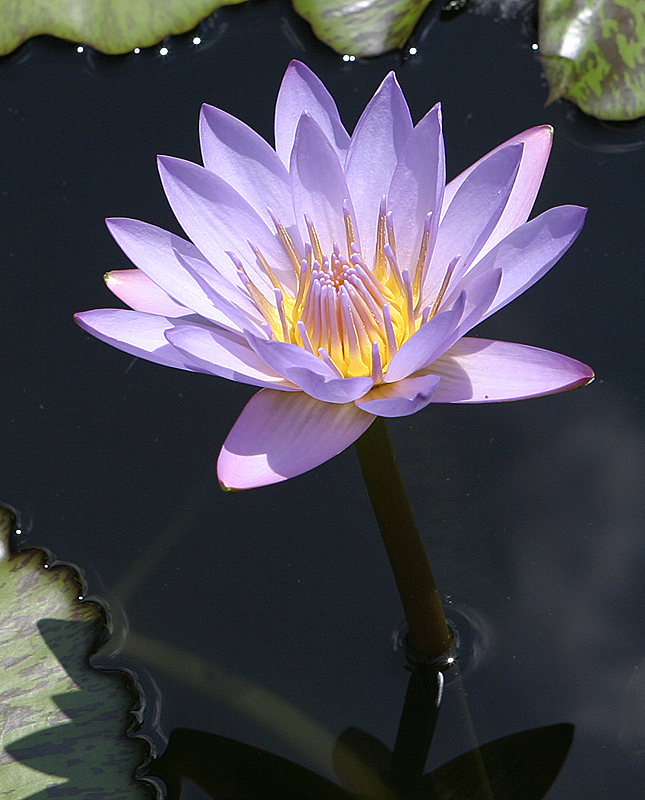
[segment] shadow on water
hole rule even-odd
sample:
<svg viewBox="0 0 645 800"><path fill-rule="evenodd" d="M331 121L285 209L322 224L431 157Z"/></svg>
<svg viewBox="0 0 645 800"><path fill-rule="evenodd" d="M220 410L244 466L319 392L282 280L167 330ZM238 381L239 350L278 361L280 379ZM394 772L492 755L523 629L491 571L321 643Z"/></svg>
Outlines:
<svg viewBox="0 0 645 800"><path fill-rule="evenodd" d="M455 797L476 800L542 800L560 771L573 739L573 725L562 723L515 733L475 748L426 774L424 770L439 710L444 680L443 673L431 669L417 668L411 672L395 745L392 752L371 734L356 728L348 728L338 738L333 749L333 764L339 785L294 762L251 745L211 733L187 729L176 729L171 734L166 751L150 766L150 774L162 779L167 786L168 800L180 800L183 781L194 783L215 800L236 797L257 800L314 797L318 800L347 800L358 797L374 800L450 800Z"/></svg>

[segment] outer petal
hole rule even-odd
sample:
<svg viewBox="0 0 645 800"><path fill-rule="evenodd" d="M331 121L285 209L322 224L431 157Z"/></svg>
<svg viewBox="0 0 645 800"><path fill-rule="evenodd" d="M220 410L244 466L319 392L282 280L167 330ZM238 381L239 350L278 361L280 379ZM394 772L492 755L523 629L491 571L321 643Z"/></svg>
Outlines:
<svg viewBox="0 0 645 800"><path fill-rule="evenodd" d="M345 168L346 178L355 212L364 256L370 260L375 251L377 221L381 198L387 194L394 170L405 145L412 133L413 125L408 107L393 71L385 79L363 112L353 132Z"/></svg>
<svg viewBox="0 0 645 800"><path fill-rule="evenodd" d="M120 299L134 310L155 314L171 318L184 316L193 313L191 309L177 303L139 269L109 271L104 277L107 287Z"/></svg>
<svg viewBox="0 0 645 800"><path fill-rule="evenodd" d="M122 309L99 309L75 314L74 318L81 328L103 341L125 352L149 361L176 368L200 372L209 372L172 346L165 337L166 332L178 325L189 324L180 320L174 320L156 315Z"/></svg>
<svg viewBox="0 0 645 800"><path fill-rule="evenodd" d="M458 176L446 186L444 201L444 212L450 203L456 192L472 171L483 161L510 144L522 143L524 147L516 181L512 193L495 230L485 245L484 252L489 250L509 233L527 220L540 187L552 145L553 135L553 128L547 124L529 129L513 137L497 147Z"/></svg>
<svg viewBox="0 0 645 800"><path fill-rule="evenodd" d="M286 227L291 228L294 223L288 171L273 149L262 137L240 120L215 107L203 105L200 117L200 137L204 166L228 183L255 209L271 228L271 219L266 208L271 208Z"/></svg>
<svg viewBox="0 0 645 800"><path fill-rule="evenodd" d="M505 401L530 398L576 388L590 382L594 376L590 368L578 361L560 354L526 345L474 338L463 338L427 369L442 379L431 402L466 403L475 403Z"/></svg>
<svg viewBox="0 0 645 800"><path fill-rule="evenodd" d="M204 317L226 327L235 327L224 313L215 308L193 277L186 272L178 261L176 255L180 253L196 260L212 269L192 243L158 227L133 219L107 219L106 223L110 232L124 252L141 271L174 300Z"/></svg>
<svg viewBox="0 0 645 800"><path fill-rule="evenodd" d="M227 379L262 387L270 387L294 392L297 388L265 364L249 346L243 337L228 331L213 329L195 325L172 328L166 331L166 339L192 363L200 365L205 371Z"/></svg>
<svg viewBox="0 0 645 800"><path fill-rule="evenodd" d="M451 280L458 284L461 270L466 270L476 257L491 234L504 209L514 184L522 153L522 144L516 144L499 150L472 170L454 197L440 224L424 287L423 306L436 295L444 278L447 267L453 257L461 255L460 266Z"/></svg>
<svg viewBox="0 0 645 800"><path fill-rule="evenodd" d="M437 103L417 125L408 140L395 169L387 197L388 209L392 211L396 238L396 252L400 268L412 270L417 261L426 215L432 211L431 238L432 243L438 225L445 181L445 157L441 121L441 109Z"/></svg>
<svg viewBox="0 0 645 800"><path fill-rule="evenodd" d="M281 160L287 167L290 163L291 152L299 119L305 111L318 123L343 164L350 139L341 121L335 101L320 80L310 69L300 62L292 61L285 73L277 99L275 113L275 134L276 150Z"/></svg>
<svg viewBox="0 0 645 800"><path fill-rule="evenodd" d="M441 379L436 375L430 374L406 378L394 384L383 384L375 388L364 397L354 402L357 406L367 412L386 417L396 417L410 415L423 408L431 402Z"/></svg>
<svg viewBox="0 0 645 800"><path fill-rule="evenodd" d="M262 339L247 333L249 343L263 360L278 373L296 385L309 395L325 403L348 403L364 395L373 385L373 380L368 377L339 378L332 368L315 355L294 344Z"/></svg>
<svg viewBox="0 0 645 800"><path fill-rule="evenodd" d="M267 297L273 298L273 291L269 279L259 268L248 244L250 239L258 246L271 265L278 278L291 287L294 283L293 270L276 238L254 208L232 187L218 176L204 168L190 162L161 155L158 160L160 174L166 195L175 215L189 237L211 263L235 285L239 280L236 269L226 252L233 251L245 264L256 285L264 290Z"/></svg>
<svg viewBox="0 0 645 800"><path fill-rule="evenodd" d="M218 476L223 488L241 490L279 482L307 471L325 462L345 449L359 437L374 420L374 416L359 409L352 403L341 405L320 402L303 393L290 393L264 389L252 397L237 420L221 449L218 461Z"/></svg>
<svg viewBox="0 0 645 800"><path fill-rule="evenodd" d="M562 206L550 209L511 233L473 267L462 282L462 287L491 269L501 269L502 278L500 287L494 301L483 318L486 318L518 296L540 279L559 259L568 249L577 237L583 225L587 209L576 206ZM450 297L446 296L445 302L450 302Z"/></svg>
<svg viewBox="0 0 645 800"><path fill-rule="evenodd" d="M314 223L325 255L331 256L334 243L338 243L343 251L347 251L345 232L343 205L346 200L353 217L349 192L343 171L337 156L314 119L307 114L302 114L296 132L291 158L290 168L294 208L298 224L304 224L304 214L308 215Z"/></svg>

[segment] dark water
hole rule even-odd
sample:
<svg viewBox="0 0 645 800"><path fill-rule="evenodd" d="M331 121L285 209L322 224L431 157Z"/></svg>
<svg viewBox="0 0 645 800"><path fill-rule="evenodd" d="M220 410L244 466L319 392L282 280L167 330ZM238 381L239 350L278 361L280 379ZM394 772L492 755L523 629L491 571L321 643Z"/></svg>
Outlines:
<svg viewBox="0 0 645 800"><path fill-rule="evenodd" d="M318 43L286 4L271 1L223 10L194 34L169 40L166 57L157 50L109 58L46 38L32 41L0 63L0 256L2 260L1 499L22 512L22 542L46 547L85 572L89 594L110 598L119 642L129 630L204 659L213 667L209 685L198 689L186 678L186 657L146 666L130 658L119 661L137 669L149 698L147 730L161 747L165 735L178 726L211 731L266 747L330 775L328 742L352 724L392 745L408 676L390 641L403 616L353 450L286 484L231 496L219 492L214 470L217 452L252 388L134 360L84 334L71 320L74 311L114 305L100 278L105 271L129 266L102 224L105 216L133 216L179 232L161 191L153 158L160 152L199 161L197 122L201 102L220 106L271 138L273 105L283 71L291 57L305 60L329 86L350 129L386 71L395 68L416 120L438 99L443 102L450 177L493 147L526 127L545 122L556 126L555 147L535 212L563 203L589 205L588 223L572 249L543 281L483 325L480 334L564 352L594 366L599 378L584 390L532 401L479 407L435 406L390 424L394 443L442 593L479 625L481 657L464 675L473 730L449 690L431 759L436 764L469 747L522 729L564 721L576 724L576 737L568 760L549 798L642 798L645 736L645 619L643 284L645 126L608 129L559 102L544 109L546 92L529 22L469 14L444 22L430 15L415 36L416 55L347 62ZM218 669L267 690L304 716L291 726L265 702L223 688Z"/></svg>

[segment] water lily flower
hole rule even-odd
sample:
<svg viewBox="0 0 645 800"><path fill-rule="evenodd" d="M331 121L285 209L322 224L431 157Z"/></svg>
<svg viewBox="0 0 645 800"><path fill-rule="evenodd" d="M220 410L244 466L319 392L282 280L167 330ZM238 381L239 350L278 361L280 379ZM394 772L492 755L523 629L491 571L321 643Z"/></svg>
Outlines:
<svg viewBox="0 0 645 800"><path fill-rule="evenodd" d="M204 166L165 156L158 158L161 180L171 206L190 241L146 223L129 219L108 219L109 230L137 269L108 273L107 286L132 309L99 309L75 315L82 328L127 353L175 368L206 373L261 387L244 408L221 449L217 473L224 488L244 489L281 481L320 465L352 444L376 418L410 415L431 403L481 403L535 397L583 385L594 377L589 367L566 356L525 345L464 336L468 331L538 281L570 246L582 227L586 209L571 205L554 208L527 222L548 158L552 137L550 126L535 127L505 142L446 185L440 105L435 105L415 127L394 73L388 75L366 107L351 137L344 128L334 101L318 78L302 63L292 62L285 73L275 108L275 150L243 122L214 107L203 106L200 131Z"/></svg>

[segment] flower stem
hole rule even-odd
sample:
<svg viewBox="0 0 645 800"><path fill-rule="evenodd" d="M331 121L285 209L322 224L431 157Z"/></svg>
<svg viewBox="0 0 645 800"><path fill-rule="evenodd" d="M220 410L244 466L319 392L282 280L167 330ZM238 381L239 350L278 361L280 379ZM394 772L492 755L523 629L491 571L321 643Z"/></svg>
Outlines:
<svg viewBox="0 0 645 800"><path fill-rule="evenodd" d="M385 419L377 416L375 420L355 444L372 505L399 591L409 629L408 644L420 655L430 659L443 655L450 647L451 637L429 562L394 457Z"/></svg>

